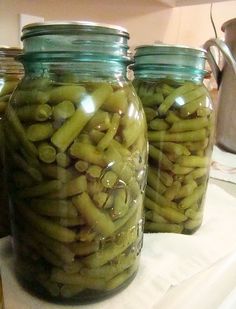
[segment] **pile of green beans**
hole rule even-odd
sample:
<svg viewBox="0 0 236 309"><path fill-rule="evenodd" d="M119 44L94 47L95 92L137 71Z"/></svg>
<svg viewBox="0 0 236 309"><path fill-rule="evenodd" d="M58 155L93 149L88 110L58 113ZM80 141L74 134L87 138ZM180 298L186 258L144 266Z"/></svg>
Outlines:
<svg viewBox="0 0 236 309"><path fill-rule="evenodd" d="M52 81L46 78L37 79L24 79L12 99L6 111L5 129L9 140L7 144L8 175L11 199L13 206L13 226L17 259L17 269L20 277L42 295L55 299L88 300L108 294L128 284L136 273L142 241L143 215L142 211L147 160L147 144L145 114L131 83L85 82L75 83L68 81Z"/></svg>
<svg viewBox="0 0 236 309"><path fill-rule="evenodd" d="M149 165L146 194L145 199L145 231L150 232L170 232L191 234L198 229L202 222L204 198L208 179L211 152L212 152L214 116L209 96L206 89L203 85L188 81L184 82L176 82L170 79L157 80L159 81L145 80L136 80L134 84L144 107L148 127L149 153Z"/></svg>
<svg viewBox="0 0 236 309"><path fill-rule="evenodd" d="M3 77L5 78L0 78L0 149L1 147L0 154L0 238L5 236L9 234L10 232L9 210L8 203L7 189L6 186L3 168L4 164L4 153L3 149L4 145L4 136L2 120L4 116L7 105L10 97L13 91L17 85L20 80L16 77L7 78Z"/></svg>

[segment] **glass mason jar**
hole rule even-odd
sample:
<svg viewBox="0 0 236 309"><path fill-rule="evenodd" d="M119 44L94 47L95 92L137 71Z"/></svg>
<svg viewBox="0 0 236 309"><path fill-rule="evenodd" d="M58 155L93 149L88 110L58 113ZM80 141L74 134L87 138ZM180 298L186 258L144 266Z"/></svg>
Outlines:
<svg viewBox="0 0 236 309"><path fill-rule="evenodd" d="M145 210L145 232L170 232L191 234L199 228L203 217L204 199L206 191L213 143L214 115L211 99L208 92L203 83L204 75L206 74L205 67L206 52L201 49L197 49L181 46L159 45L149 45L136 48L135 63L133 67L135 79L134 84L145 110L148 129L149 151L149 162L146 193L144 206Z"/></svg>
<svg viewBox="0 0 236 309"><path fill-rule="evenodd" d="M12 97L6 113L6 124L9 141L7 149L8 155L8 174L13 222L14 249L16 256L16 269L18 277L25 287L36 294L50 300L58 302L85 302L94 301L114 293L127 285L134 277L137 270L143 235L143 201L147 153L146 123L142 106L132 85L126 78L127 65L129 61L127 55L129 34L123 28L87 22L73 22L71 23L51 23L26 25L23 29L24 54L18 58L25 67L25 76Z"/></svg>
<svg viewBox="0 0 236 309"><path fill-rule="evenodd" d="M0 212L0 238L5 236L9 234L10 230L9 217L9 209L6 185L5 181L5 177L3 169L4 163L4 153L3 148L4 140L2 123L2 119L4 116L6 107L8 103L10 97L12 93L19 81L22 76L23 68L21 64L15 61L15 57L21 53L21 49L14 47L0 46L0 150Z"/></svg>

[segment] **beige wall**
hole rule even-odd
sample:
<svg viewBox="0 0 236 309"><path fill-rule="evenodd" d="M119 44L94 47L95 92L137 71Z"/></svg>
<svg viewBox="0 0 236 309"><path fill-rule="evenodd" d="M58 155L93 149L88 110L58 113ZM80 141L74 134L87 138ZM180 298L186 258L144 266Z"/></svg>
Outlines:
<svg viewBox="0 0 236 309"><path fill-rule="evenodd" d="M179 7L171 9L159 4L157 0L63 0L0 0L0 44L16 46L19 45L19 14L21 13L42 16L47 20L53 20L57 19L66 20L91 20L122 25L127 28L131 34L130 46L134 46L140 44L152 43L159 40L169 43L185 44L195 46L199 46L207 39L214 35L209 16L210 4L184 7ZM236 1L214 3L213 11L214 17L218 31L221 36L220 27L223 22L231 18L235 17L236 7Z"/></svg>

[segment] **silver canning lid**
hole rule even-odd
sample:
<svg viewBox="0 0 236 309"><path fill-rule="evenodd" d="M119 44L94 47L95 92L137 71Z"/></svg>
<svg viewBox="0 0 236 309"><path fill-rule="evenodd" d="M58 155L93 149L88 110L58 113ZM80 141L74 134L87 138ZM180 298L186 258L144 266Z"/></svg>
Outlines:
<svg viewBox="0 0 236 309"><path fill-rule="evenodd" d="M232 18L234 19L231 19L227 21L222 25L221 30L224 32L226 28L227 27L231 24L235 23L236 25L236 18Z"/></svg>
<svg viewBox="0 0 236 309"><path fill-rule="evenodd" d="M120 26L107 24L103 23L99 23L87 21L48 21L50 22L39 23L35 23L29 24L23 27L22 31L23 35L22 36L22 40L27 37L40 35L45 34L53 34L59 30L67 30L86 31L101 34L114 34L124 36L129 38L128 30Z"/></svg>

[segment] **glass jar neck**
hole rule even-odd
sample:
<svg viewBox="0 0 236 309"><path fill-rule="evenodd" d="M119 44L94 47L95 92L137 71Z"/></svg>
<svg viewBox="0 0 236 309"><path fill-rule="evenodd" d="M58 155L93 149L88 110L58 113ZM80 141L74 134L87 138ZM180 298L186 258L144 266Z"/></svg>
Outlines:
<svg viewBox="0 0 236 309"><path fill-rule="evenodd" d="M34 78L39 77L49 77L52 79L57 79L58 76L69 75L77 76L81 80L102 80L104 79L109 80L126 79L127 73L127 68L126 64L118 62L111 62L103 61L105 62L97 61L82 61L84 62L70 60L61 62L51 60L49 61L22 61L25 71L25 75L29 75Z"/></svg>
<svg viewBox="0 0 236 309"><path fill-rule="evenodd" d="M190 81L198 83L202 83L204 78L205 71L197 69L189 68L178 66L179 67L173 66L149 65L145 65L141 66L141 65L137 67L134 66L133 70L134 72L134 77L137 79L170 79L178 81Z"/></svg>

